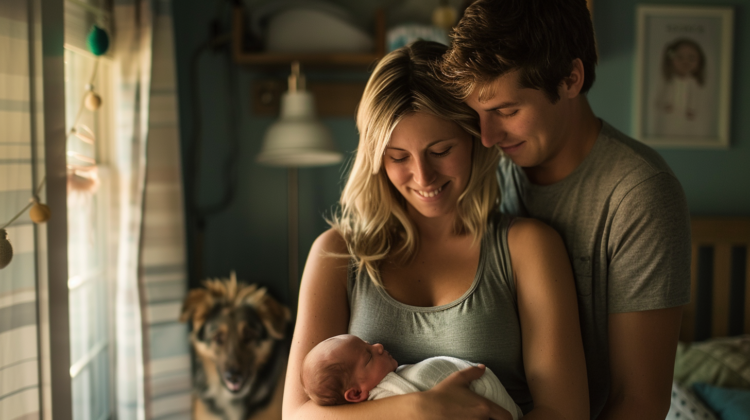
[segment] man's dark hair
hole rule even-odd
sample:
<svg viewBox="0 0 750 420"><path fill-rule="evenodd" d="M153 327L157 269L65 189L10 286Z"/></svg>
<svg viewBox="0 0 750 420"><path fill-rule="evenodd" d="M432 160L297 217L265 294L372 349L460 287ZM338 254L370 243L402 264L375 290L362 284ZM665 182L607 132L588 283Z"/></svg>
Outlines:
<svg viewBox="0 0 750 420"><path fill-rule="evenodd" d="M596 45L591 17L585 0L479 0L469 6L452 34L452 48L445 54L441 70L454 96L461 100L466 99L475 89L479 89L479 100L483 101L494 94L489 89L491 82L510 71L518 70L521 87L541 89L553 104L559 100L558 87L571 72L573 60L577 58L582 61L584 70L584 81L581 92L586 93L594 83L597 58Z"/></svg>

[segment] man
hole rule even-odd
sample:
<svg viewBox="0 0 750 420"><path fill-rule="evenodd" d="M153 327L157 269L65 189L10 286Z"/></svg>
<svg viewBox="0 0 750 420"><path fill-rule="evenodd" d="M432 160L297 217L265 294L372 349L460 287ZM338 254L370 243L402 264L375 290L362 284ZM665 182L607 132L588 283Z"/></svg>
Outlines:
<svg viewBox="0 0 750 420"><path fill-rule="evenodd" d="M593 115L585 94L594 82L597 57L592 24L585 0L480 0L469 7L454 32L453 43L440 70L457 95L479 114L483 144L488 147L499 146L506 153L498 170L503 197L501 209L509 213L537 218L557 229L565 241L576 279L581 324L586 354L592 419L664 419L669 409L671 383L682 308L690 299L690 246L689 215L683 191L674 175L657 152L623 134Z"/></svg>

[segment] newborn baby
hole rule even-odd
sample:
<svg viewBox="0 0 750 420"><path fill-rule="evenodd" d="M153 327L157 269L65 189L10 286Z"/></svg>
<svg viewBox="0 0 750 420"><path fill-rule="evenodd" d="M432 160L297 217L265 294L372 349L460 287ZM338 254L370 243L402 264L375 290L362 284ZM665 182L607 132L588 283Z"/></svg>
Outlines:
<svg viewBox="0 0 750 420"><path fill-rule="evenodd" d="M442 356L430 358L413 365L404 365L399 367L397 362L381 344L370 344L353 335L344 334L332 337L320 343L312 349L304 359L301 375L302 386L310 399L319 405L337 405L377 399L414 392L426 391L456 371L476 365L460 359ZM487 368L481 378L472 382L470 389L480 395L491 400L510 412L514 420L522 417L522 411L513 401L496 376Z"/></svg>

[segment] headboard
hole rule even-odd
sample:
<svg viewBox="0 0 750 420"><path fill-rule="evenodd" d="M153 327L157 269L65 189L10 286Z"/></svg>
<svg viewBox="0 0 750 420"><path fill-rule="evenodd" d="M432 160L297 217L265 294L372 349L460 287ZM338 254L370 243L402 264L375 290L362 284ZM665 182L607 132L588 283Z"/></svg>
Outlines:
<svg viewBox="0 0 750 420"><path fill-rule="evenodd" d="M721 337L750 333L750 267L747 263L750 259L750 218L693 218L691 222L692 232L691 301L684 309L680 340L686 342L699 341L714 337Z"/></svg>

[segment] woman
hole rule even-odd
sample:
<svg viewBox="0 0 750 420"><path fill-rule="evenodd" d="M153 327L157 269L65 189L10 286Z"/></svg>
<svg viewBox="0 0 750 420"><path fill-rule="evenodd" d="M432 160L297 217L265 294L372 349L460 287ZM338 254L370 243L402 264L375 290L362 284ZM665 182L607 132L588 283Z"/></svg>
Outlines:
<svg viewBox="0 0 750 420"><path fill-rule="evenodd" d="M431 71L447 47L434 43L421 41L390 53L380 61L367 85L356 117L361 139L349 178L342 194L340 214L331 221L332 228L320 236L313 245L303 274L296 327L288 366L283 413L284 419L510 419L509 412L469 391L468 384L482 375L481 368L471 368L452 375L429 391L351 405L319 408L306 397L299 382L302 359L313 346L329 337L348 332L371 342L382 343L400 363L413 363L431 356L452 356L489 365L528 418L588 418L588 393L573 277L561 239L551 228L531 219L512 219L497 213L498 189L495 173L500 153L497 148L485 149L480 143L474 112L445 93Z"/></svg>

